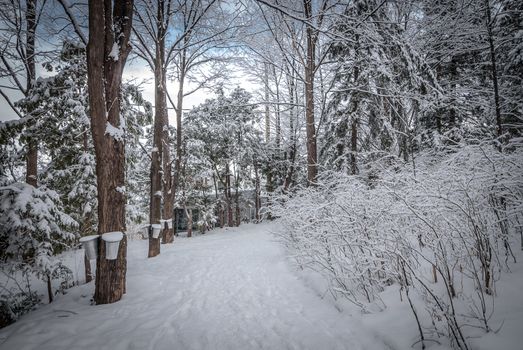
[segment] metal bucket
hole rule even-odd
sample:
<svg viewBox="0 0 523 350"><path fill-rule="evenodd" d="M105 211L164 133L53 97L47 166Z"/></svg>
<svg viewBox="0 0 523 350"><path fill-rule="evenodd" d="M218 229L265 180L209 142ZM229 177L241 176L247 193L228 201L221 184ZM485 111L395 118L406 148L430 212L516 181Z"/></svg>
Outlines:
<svg viewBox="0 0 523 350"><path fill-rule="evenodd" d="M96 259L98 252L98 241L99 235L91 235L89 236L81 237L79 241L82 245L85 251L85 254L88 260L91 260Z"/></svg>
<svg viewBox="0 0 523 350"><path fill-rule="evenodd" d="M149 236L150 229L150 225L146 225L142 228L143 232L143 236L144 238L148 238Z"/></svg>
<svg viewBox="0 0 523 350"><path fill-rule="evenodd" d="M162 228L162 225L160 224L153 224L152 227L152 237L156 239L158 239Z"/></svg>
<svg viewBox="0 0 523 350"><path fill-rule="evenodd" d="M119 244L123 237L123 233L121 232L115 231L117 232L111 232L103 234L102 237L105 243L105 258L108 260L116 260L118 256Z"/></svg>

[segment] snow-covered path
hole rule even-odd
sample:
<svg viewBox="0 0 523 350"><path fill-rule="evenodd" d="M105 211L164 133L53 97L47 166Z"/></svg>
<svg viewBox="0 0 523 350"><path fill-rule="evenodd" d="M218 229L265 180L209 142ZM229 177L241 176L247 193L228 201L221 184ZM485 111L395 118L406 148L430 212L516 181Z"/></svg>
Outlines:
<svg viewBox="0 0 523 350"><path fill-rule="evenodd" d="M216 231L189 239L180 238L171 246L162 246L161 256L147 260L147 246L145 241L130 242L129 251L127 294L117 304L94 306L89 303L94 287L92 283L73 289L54 303L40 308L0 332L0 349L278 349L378 349L370 334L360 329L354 329L348 316L340 313L330 304L323 300L297 278L285 257L284 252L268 231L269 225L243 225L239 228Z"/></svg>

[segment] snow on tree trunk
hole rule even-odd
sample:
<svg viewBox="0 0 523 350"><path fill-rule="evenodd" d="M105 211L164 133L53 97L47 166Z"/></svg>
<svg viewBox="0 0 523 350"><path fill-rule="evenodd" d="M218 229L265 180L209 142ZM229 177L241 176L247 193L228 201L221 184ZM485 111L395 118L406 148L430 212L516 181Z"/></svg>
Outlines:
<svg viewBox="0 0 523 350"><path fill-rule="evenodd" d="M125 192L117 190L125 186L125 122L120 113L120 94L122 75L127 57L131 49L129 42L133 11L133 0L121 1L123 2L95 1L89 1L89 42L87 51L89 103L91 118L91 127L96 157L96 164L98 208L98 234L116 231L125 232ZM125 234L120 242L117 259L108 261L105 257L105 243L100 241L98 255L94 300L98 304L105 304L119 301L125 292L127 239ZM118 59L108 57L116 41L118 45Z"/></svg>
<svg viewBox="0 0 523 350"><path fill-rule="evenodd" d="M164 124L166 117L165 92L163 86L165 79L163 78L164 74L163 65L160 58L162 49L158 44L156 49L157 55L155 65L155 116L154 123L153 146L151 157L151 167L150 178L151 182L150 195L150 212L149 214L150 224L159 224L162 217L162 189L163 167L162 161L164 148L163 146L164 128ZM155 238L150 234L149 241L148 257L154 257L160 254L160 238Z"/></svg>

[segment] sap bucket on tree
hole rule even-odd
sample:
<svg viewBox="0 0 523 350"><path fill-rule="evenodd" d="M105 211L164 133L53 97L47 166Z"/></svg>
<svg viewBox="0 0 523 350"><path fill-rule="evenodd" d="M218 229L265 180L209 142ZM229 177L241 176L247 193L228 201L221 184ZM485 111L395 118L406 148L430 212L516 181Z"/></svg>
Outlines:
<svg viewBox="0 0 523 350"><path fill-rule="evenodd" d="M172 219L162 219L164 220L160 220L161 225L165 228L172 229L173 225ZM167 226L164 225L167 224Z"/></svg>
<svg viewBox="0 0 523 350"><path fill-rule="evenodd" d="M162 228L162 225L160 224L153 224L152 227L152 237L156 239L159 238L160 233Z"/></svg>
<svg viewBox="0 0 523 350"><path fill-rule="evenodd" d="M98 250L98 241L99 235L91 235L87 236L81 237L79 241L82 245L85 251L85 254L88 260L91 260L96 259Z"/></svg>
<svg viewBox="0 0 523 350"><path fill-rule="evenodd" d="M142 227L143 232L143 236L145 239L149 238L151 227L151 225L146 225Z"/></svg>
<svg viewBox="0 0 523 350"><path fill-rule="evenodd" d="M114 231L116 232L111 232L105 233L102 235L102 239L105 243L105 258L108 260L116 260L118 255L119 246L120 242L123 238L123 233L119 231Z"/></svg>

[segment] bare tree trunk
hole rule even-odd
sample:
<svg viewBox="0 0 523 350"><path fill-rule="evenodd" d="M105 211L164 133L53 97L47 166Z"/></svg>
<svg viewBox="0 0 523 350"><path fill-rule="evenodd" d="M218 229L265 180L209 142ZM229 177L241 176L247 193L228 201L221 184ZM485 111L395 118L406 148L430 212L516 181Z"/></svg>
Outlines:
<svg viewBox="0 0 523 350"><path fill-rule="evenodd" d="M240 175L236 174L235 179L235 213L236 218L235 222L237 227L240 226L241 220L241 212L239 202L239 176Z"/></svg>
<svg viewBox="0 0 523 350"><path fill-rule="evenodd" d="M26 83L26 96L30 95L35 83L36 78L35 67L35 36L37 24L36 12L37 0L28 0L27 5L26 20L27 24L26 45L27 82ZM26 182L32 186L37 187L37 169L38 153L37 140L31 139L28 140L26 160Z"/></svg>
<svg viewBox="0 0 523 350"><path fill-rule="evenodd" d="M28 143L28 151L26 157L26 182L34 187L37 187L37 168L38 152L35 140L29 140Z"/></svg>
<svg viewBox="0 0 523 350"><path fill-rule="evenodd" d="M183 157L182 140L183 134L182 129L183 103L184 91L184 87L186 64L186 49L183 49L181 53L180 71L177 100L176 111L176 160L175 165L174 190L174 194L176 194L180 187L184 187L186 185L180 183L182 180L181 176L182 158ZM182 205L185 209L186 205L184 197Z"/></svg>
<svg viewBox="0 0 523 350"><path fill-rule="evenodd" d="M268 143L270 142L270 122L269 101L269 85L268 64L264 62L264 80L265 88L264 86L265 98L265 142Z"/></svg>
<svg viewBox="0 0 523 350"><path fill-rule="evenodd" d="M91 282L93 278L91 268L90 261L84 253L84 257L85 275L85 283L87 283Z"/></svg>
<svg viewBox="0 0 523 350"><path fill-rule="evenodd" d="M307 181L309 186L315 184L317 176L317 149L315 123L314 110L314 86L315 64L315 49L317 36L313 32L313 28L309 25L307 25L306 32L306 56L305 79L306 125L307 149ZM304 0L304 6L305 18L308 20L312 20L312 0Z"/></svg>
<svg viewBox="0 0 523 350"><path fill-rule="evenodd" d="M279 154L281 145L281 125L280 96L279 85L276 74L276 69L274 65L273 68L273 73L276 84L275 83L276 111L275 110L276 118L275 129L276 139L276 150L277 154Z"/></svg>
<svg viewBox="0 0 523 350"><path fill-rule="evenodd" d="M226 169L225 184L226 182L225 191L226 202L227 212L227 224L230 228L234 226L233 219L232 201L231 190L231 181L230 176L231 178L229 164L226 165Z"/></svg>
<svg viewBox="0 0 523 350"><path fill-rule="evenodd" d="M357 161L357 151L358 131L359 117L357 116L358 106L359 102L358 97L353 98L351 115L351 141L350 164L350 174L355 176L358 172ZM355 66L353 72L353 79L356 85L359 81L359 70L358 66ZM359 37L356 37L357 42Z"/></svg>
<svg viewBox="0 0 523 350"><path fill-rule="evenodd" d="M162 194L162 180L163 136L163 130L164 110L161 105L162 96L162 92L159 86L163 84L162 77L162 65L158 60L158 54L159 48L157 45L157 59L155 69L155 115L153 141L153 148L151 156L150 187L150 208L149 219L151 224L160 224L161 214ZM154 257L160 254L160 238L154 238L150 233L149 237L148 258Z"/></svg>
<svg viewBox="0 0 523 350"><path fill-rule="evenodd" d="M131 49L129 42L133 12L133 0L128 0L114 3L108 0L91 0L89 4L89 25L90 31L87 52L89 101L92 135L95 149L98 198L98 234L116 231L124 232L116 260L106 260L105 255L105 245L102 240L99 245L99 255L97 259L97 268L94 299L97 304L107 304L120 300L125 291L127 239L125 233L125 192L121 190L125 185L125 144L120 113L120 92L122 75L126 60ZM115 46L118 51L117 56L113 55Z"/></svg>
<svg viewBox="0 0 523 350"><path fill-rule="evenodd" d="M296 142L294 127L294 123L295 107L294 105L295 101L294 96L295 98L296 89L294 73L293 69L290 70L289 87L290 106L289 119L290 148L289 155L289 160L290 164L285 178L283 191L286 192L291 184L294 171L295 167L296 151L297 147Z"/></svg>
<svg viewBox="0 0 523 350"><path fill-rule="evenodd" d="M492 23L490 5L489 0L485 0L486 20L486 24L488 36L489 45L491 62L491 68L493 85L494 93L495 106L496 124L496 135L499 139L503 133L500 102L499 89L498 83L497 64L493 34L492 33ZM498 148L501 149L501 147Z"/></svg>
<svg viewBox="0 0 523 350"><path fill-rule="evenodd" d="M260 178L257 164L254 165L255 177L255 217L256 223L260 222L260 210L261 204L260 195L261 189Z"/></svg>
<svg viewBox="0 0 523 350"><path fill-rule="evenodd" d="M49 303L52 303L54 299L52 288L52 284L51 273L47 274L47 287L48 297Z"/></svg>
<svg viewBox="0 0 523 350"><path fill-rule="evenodd" d="M86 236L92 234L91 230L91 226L92 212L88 212L90 213L85 214L81 225L80 234L82 236ZM85 279L85 283L91 282L93 278L92 274L90 261L84 253L84 261ZM88 131L85 126L83 129L83 150L86 154L88 151Z"/></svg>
<svg viewBox="0 0 523 350"><path fill-rule="evenodd" d="M158 17L160 25L158 27L158 42L156 55L158 65L162 68L154 70L159 74L157 81L161 84L156 85L157 93L155 97L155 106L162 128L161 133L162 165L163 175L162 188L163 200L162 215L164 219L173 219L174 194L174 190L172 175L172 166L170 149L169 126L167 103L166 69L165 56L165 39L167 27L165 24L166 17L172 15L169 13L165 14L165 0L158 1ZM174 230L167 227L163 227L162 235L163 243L172 243L174 240Z"/></svg>
<svg viewBox="0 0 523 350"><path fill-rule="evenodd" d="M192 217L192 209L188 209L188 208L185 202L184 204L184 208L185 214L187 218L187 237L192 237L192 233L193 227L192 229L193 224Z"/></svg>
<svg viewBox="0 0 523 350"><path fill-rule="evenodd" d="M351 163L350 172L351 175L355 175L358 173L357 162L357 156L356 158L357 150L358 129L359 119L354 115L352 116L351 131L351 148L350 159Z"/></svg>

